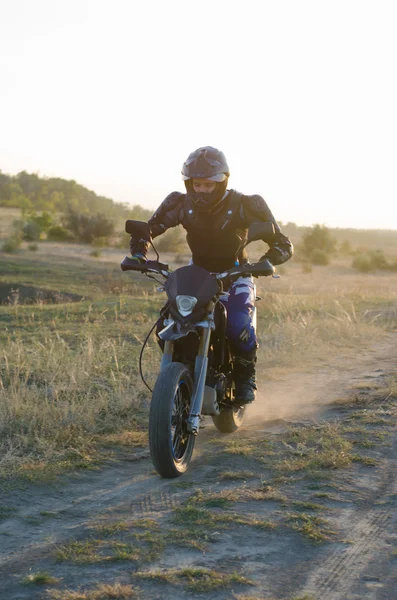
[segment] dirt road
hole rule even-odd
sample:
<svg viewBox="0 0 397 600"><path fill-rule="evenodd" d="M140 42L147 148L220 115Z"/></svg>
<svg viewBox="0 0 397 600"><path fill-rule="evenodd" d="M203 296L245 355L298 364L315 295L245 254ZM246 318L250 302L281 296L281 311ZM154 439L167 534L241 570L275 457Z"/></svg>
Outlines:
<svg viewBox="0 0 397 600"><path fill-rule="evenodd" d="M134 598L175 598L210 597L214 599L310 599L323 600L394 599L397 595L397 370L397 334L386 334L374 347L355 353L343 353L307 371L291 373L261 382L261 395L250 409L244 427L232 436L221 436L208 420L198 439L190 472L177 480L162 480L154 473L146 448L134 449L95 471L74 473L52 484L3 489L0 493L0 599L54 598L65 599Z"/></svg>

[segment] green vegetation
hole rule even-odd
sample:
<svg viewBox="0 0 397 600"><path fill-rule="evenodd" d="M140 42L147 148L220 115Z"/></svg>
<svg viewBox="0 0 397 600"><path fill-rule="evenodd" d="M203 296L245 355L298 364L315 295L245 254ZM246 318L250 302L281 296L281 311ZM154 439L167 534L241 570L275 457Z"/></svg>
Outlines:
<svg viewBox="0 0 397 600"><path fill-rule="evenodd" d="M235 584L254 585L252 581L236 573L231 574L203 568L186 568L177 570L140 572L135 576L153 581L158 581L162 583L176 584L181 583L192 592L200 593L201 592L208 592L215 590L233 586Z"/></svg>
<svg viewBox="0 0 397 600"><path fill-rule="evenodd" d="M322 542L328 540L330 536L335 534L328 526L327 521L321 518L304 513L291 513L293 514L288 514L286 520L287 524L295 530L312 540L316 542Z"/></svg>
<svg viewBox="0 0 397 600"><path fill-rule="evenodd" d="M292 471L327 469L337 469L344 468L352 464L354 457L352 450L352 445L342 434L340 425L337 424L333 425L330 424L323 427L293 428L286 440L290 449L290 457L283 457L277 467L281 472Z"/></svg>
<svg viewBox="0 0 397 600"><path fill-rule="evenodd" d="M34 584L39 585L48 585L55 584L59 583L59 579L51 576L45 572L39 572L35 573L31 573L24 578L22 583L26 585Z"/></svg>
<svg viewBox="0 0 397 600"><path fill-rule="evenodd" d="M28 211L45 211L50 213L76 211L89 214L100 213L109 216L127 217L130 211L128 207L103 196L99 196L73 180L67 180L60 178L51 178L41 177L34 173L30 174L25 171L20 172L15 176L6 175L0 171L0 206L18 208ZM141 216L145 216L151 213L139 207Z"/></svg>
<svg viewBox="0 0 397 600"><path fill-rule="evenodd" d="M299 250L303 257L310 260L313 264L320 265L327 265L330 260L330 256L335 252L336 246L336 240L332 235L329 229L322 225L317 224L310 228L307 228L303 235L299 246Z"/></svg>
<svg viewBox="0 0 397 600"><path fill-rule="evenodd" d="M352 262L352 267L357 270L364 273L376 271L377 269L385 271L397 271L397 260L389 261L382 250L376 249L378 250L370 250L358 251Z"/></svg>

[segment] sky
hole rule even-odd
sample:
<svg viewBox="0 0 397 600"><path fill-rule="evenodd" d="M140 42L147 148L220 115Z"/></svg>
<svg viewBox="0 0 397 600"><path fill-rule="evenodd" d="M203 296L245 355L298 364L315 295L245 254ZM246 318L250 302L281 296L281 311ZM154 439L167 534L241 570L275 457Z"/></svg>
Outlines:
<svg viewBox="0 0 397 600"><path fill-rule="evenodd" d="M319 223L334 227L397 228L397 3L393 0L206 0L195 2L179 0L0 0L0 170L13 175L23 170L77 181L95 192L118 201L155 209L170 191L185 189L179 172L189 152L203 145L212 145L225 152L231 172L229 187L247 194L258 193L265 198L277 220L305 225Z"/></svg>

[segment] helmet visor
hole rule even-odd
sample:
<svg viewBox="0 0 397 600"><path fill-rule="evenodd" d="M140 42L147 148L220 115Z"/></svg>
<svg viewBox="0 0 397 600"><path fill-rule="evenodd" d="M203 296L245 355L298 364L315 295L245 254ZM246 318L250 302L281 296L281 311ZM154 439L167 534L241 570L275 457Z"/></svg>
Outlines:
<svg viewBox="0 0 397 600"><path fill-rule="evenodd" d="M225 174L223 173L216 174L212 176L201 176L201 177L197 175L187 176L182 173L182 180L187 181L185 180L194 179L204 179L216 182L222 182L226 180L227 178Z"/></svg>

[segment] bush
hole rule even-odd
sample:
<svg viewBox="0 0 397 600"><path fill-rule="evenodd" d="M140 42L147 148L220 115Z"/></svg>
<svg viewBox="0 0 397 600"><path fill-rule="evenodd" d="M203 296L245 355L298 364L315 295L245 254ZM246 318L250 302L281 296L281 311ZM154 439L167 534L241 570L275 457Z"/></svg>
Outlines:
<svg viewBox="0 0 397 600"><path fill-rule="evenodd" d="M27 241L37 241L40 239L41 231L39 224L35 222L28 222L24 225L23 230L23 239Z"/></svg>
<svg viewBox="0 0 397 600"><path fill-rule="evenodd" d="M352 263L352 267L360 271L360 272L367 273L374 270L374 268L371 261L369 256L367 255L361 255L355 257Z"/></svg>
<svg viewBox="0 0 397 600"><path fill-rule="evenodd" d="M328 265L330 261L329 255L328 255L326 251L319 249L314 249L311 253L310 257L312 264L317 265Z"/></svg>
<svg viewBox="0 0 397 600"><path fill-rule="evenodd" d="M373 266L375 269L388 270L390 267L389 263L384 254L383 251L379 250L374 250L376 251L371 251L369 255Z"/></svg>
<svg viewBox="0 0 397 600"><path fill-rule="evenodd" d="M70 231L60 225L55 225L50 228L47 232L47 238L49 241L60 242L70 241L74 238Z"/></svg>
<svg viewBox="0 0 397 600"><path fill-rule="evenodd" d="M364 253L357 254L352 263L352 267L362 272L366 272L375 271L376 269L383 270L395 270L397 266L393 263L389 263L382 250L376 250L374 251L368 251Z"/></svg>
<svg viewBox="0 0 397 600"><path fill-rule="evenodd" d="M53 226L53 218L48 212L44 212L39 215L33 212L28 215L28 216L23 226L23 239L27 241L37 241L44 238L49 229Z"/></svg>
<svg viewBox="0 0 397 600"><path fill-rule="evenodd" d="M6 239L1 248L2 251L8 253L12 253L14 252L20 247L22 240L21 238L15 235L7 239Z"/></svg>
<svg viewBox="0 0 397 600"><path fill-rule="evenodd" d="M160 252L174 252L180 254L189 252L185 238L184 232L181 227L174 227L176 228L171 228L159 237L154 240L154 244L156 248Z"/></svg>
<svg viewBox="0 0 397 600"><path fill-rule="evenodd" d="M335 250L336 244L336 240L331 235L330 231L327 227L317 224L312 227L307 229L302 238L302 242L300 248L301 253L310 260L312 259L313 252L320 250L328 256L332 254ZM329 264L327 263L314 263L317 264Z"/></svg>
<svg viewBox="0 0 397 600"><path fill-rule="evenodd" d="M114 228L114 224L112 220L105 216L100 214L93 215L83 214L73 211L71 211L64 217L63 224L73 235L76 240L85 243L91 243L98 238L108 238L113 234Z"/></svg>

